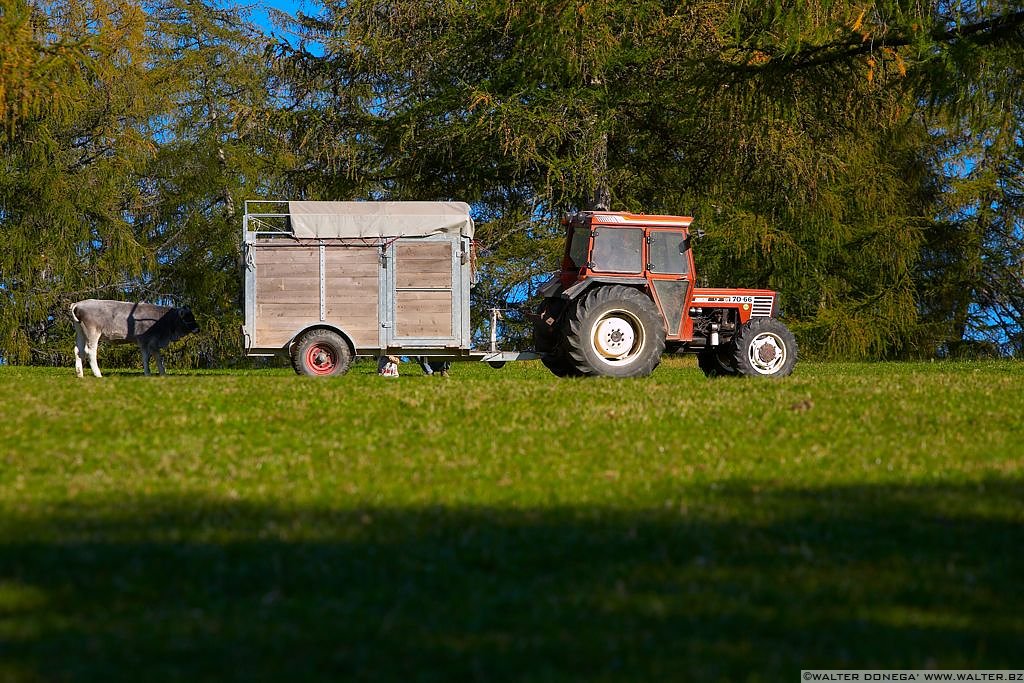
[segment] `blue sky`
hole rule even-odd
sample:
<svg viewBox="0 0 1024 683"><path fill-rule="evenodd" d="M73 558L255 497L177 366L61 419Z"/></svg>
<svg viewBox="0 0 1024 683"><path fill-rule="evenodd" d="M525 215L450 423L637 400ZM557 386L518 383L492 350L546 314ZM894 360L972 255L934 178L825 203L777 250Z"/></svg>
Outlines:
<svg viewBox="0 0 1024 683"><path fill-rule="evenodd" d="M269 8L294 16L297 12L301 11L307 14L318 14L323 6L316 0L273 0L269 2L258 2L248 5L244 5L247 9L252 20L263 28L267 34L273 33L276 37L285 39L294 46L298 41L294 35L273 26L268 13ZM307 43L306 49L315 54L323 54L322 46L316 43ZM223 0L227 3L231 0Z"/></svg>
<svg viewBox="0 0 1024 683"><path fill-rule="evenodd" d="M270 2L258 2L248 6L251 10L253 19L269 31L274 30L270 23L268 16L267 9L272 8L293 15L300 10L310 14L316 12L318 8L318 3L305 0L274 0Z"/></svg>

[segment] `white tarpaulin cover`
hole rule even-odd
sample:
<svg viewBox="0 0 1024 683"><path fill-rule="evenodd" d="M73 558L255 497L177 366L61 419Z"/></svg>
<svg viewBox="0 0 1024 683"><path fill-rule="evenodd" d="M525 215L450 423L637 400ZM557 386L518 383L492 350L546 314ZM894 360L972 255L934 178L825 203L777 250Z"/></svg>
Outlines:
<svg viewBox="0 0 1024 683"><path fill-rule="evenodd" d="M474 225L469 215L469 205L463 202L360 202L288 201L291 226L294 236L298 238L370 238L418 236L426 236L442 234L459 235L472 238Z"/></svg>

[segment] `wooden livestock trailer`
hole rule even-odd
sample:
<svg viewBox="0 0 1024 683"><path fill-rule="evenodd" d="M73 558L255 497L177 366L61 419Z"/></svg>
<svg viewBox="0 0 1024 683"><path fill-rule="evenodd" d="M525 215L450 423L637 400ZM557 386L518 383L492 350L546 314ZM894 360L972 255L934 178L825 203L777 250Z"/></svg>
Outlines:
<svg viewBox="0 0 1024 683"><path fill-rule="evenodd" d="M493 343L487 352L472 349L469 292L471 284L473 223L467 204L455 202L377 202L247 201L243 230L245 313L243 336L247 356L264 356L288 353L297 372L314 375L343 374L354 356L404 355L459 360L483 360L494 364L537 356L497 350Z"/></svg>

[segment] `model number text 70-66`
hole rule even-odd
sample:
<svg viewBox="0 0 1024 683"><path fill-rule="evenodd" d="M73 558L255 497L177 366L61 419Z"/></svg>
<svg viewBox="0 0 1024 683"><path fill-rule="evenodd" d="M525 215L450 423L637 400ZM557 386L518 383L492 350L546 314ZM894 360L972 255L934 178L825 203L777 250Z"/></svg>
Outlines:
<svg viewBox="0 0 1024 683"><path fill-rule="evenodd" d="M728 300L732 302L747 303L753 303L754 297L750 296L731 296Z"/></svg>

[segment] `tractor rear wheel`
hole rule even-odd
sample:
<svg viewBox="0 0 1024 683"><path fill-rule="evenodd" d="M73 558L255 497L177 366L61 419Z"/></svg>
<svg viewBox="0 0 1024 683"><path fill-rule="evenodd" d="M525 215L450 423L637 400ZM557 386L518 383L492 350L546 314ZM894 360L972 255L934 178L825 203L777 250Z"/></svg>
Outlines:
<svg viewBox="0 0 1024 683"><path fill-rule="evenodd" d="M743 325L733 339L734 346L733 361L739 374L746 376L783 377L790 375L797 360L797 342L791 331L783 324L773 318L753 318Z"/></svg>
<svg viewBox="0 0 1024 683"><path fill-rule="evenodd" d="M556 348L555 350L542 354L541 359L542 364L557 377L578 377L583 375L566 355L564 351L560 348Z"/></svg>
<svg viewBox="0 0 1024 683"><path fill-rule="evenodd" d="M560 338L558 330L561 315L565 307L566 301L558 297L547 297L538 307L536 311L537 317L533 322L534 348L538 353L545 354L555 350Z"/></svg>
<svg viewBox="0 0 1024 683"><path fill-rule="evenodd" d="M534 320L534 349L541 354L541 360L544 366L558 377L573 377L581 375L569 358L564 348L564 337L562 331L561 318L567 302L559 297L547 297L538 307L536 311L538 318Z"/></svg>
<svg viewBox="0 0 1024 683"><path fill-rule="evenodd" d="M709 347L702 350L697 354L698 365L707 377L733 376L737 375L737 371L733 364L734 349L732 343L714 347Z"/></svg>
<svg viewBox="0 0 1024 683"><path fill-rule="evenodd" d="M665 348L665 329L659 312L651 298L634 288L617 285L607 285L591 289L574 303L565 316L564 328L567 359L580 374L616 377L637 377L649 375L658 365Z"/></svg>
<svg viewBox="0 0 1024 683"><path fill-rule="evenodd" d="M351 362L352 354L347 342L338 333L324 329L314 329L301 335L292 346L290 355L293 368L297 374L311 376L333 376L345 374Z"/></svg>

